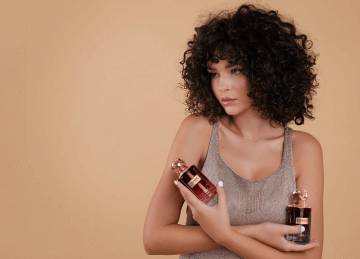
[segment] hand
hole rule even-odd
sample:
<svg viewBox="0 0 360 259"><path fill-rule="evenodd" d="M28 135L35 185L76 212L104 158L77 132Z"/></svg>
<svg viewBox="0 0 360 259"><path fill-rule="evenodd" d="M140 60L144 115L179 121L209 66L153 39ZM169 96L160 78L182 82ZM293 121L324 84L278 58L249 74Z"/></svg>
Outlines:
<svg viewBox="0 0 360 259"><path fill-rule="evenodd" d="M298 234L302 232L300 225L294 226L266 222L256 225L258 229L252 232L253 233L252 238L257 240L278 250L286 252L295 251L302 251L310 249L314 247L319 246L319 242L316 240L311 240L310 244L303 245L295 244L292 242L285 239L285 234Z"/></svg>
<svg viewBox="0 0 360 259"><path fill-rule="evenodd" d="M230 224L230 222L226 203L225 194L223 186L223 182L221 181L216 185L218 198L218 202L216 206L211 207L207 205L201 201L189 190L179 181L175 181L175 183L179 189L187 204L190 208L192 212L194 220L196 220L207 234L216 242L220 244L232 230Z"/></svg>

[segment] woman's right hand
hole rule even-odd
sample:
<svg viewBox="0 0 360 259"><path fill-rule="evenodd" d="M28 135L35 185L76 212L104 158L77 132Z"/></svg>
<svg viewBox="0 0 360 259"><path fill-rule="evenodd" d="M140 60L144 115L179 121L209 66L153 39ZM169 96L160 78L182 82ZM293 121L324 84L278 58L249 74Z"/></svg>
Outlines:
<svg viewBox="0 0 360 259"><path fill-rule="evenodd" d="M260 242L272 247L280 251L286 252L295 251L302 251L310 249L314 247L319 246L319 242L316 240L311 240L310 244L303 245L295 244L292 242L285 239L285 234L298 234L302 232L300 225L294 226L266 222L260 224L249 226L244 226L235 227L236 231L243 234L255 239Z"/></svg>

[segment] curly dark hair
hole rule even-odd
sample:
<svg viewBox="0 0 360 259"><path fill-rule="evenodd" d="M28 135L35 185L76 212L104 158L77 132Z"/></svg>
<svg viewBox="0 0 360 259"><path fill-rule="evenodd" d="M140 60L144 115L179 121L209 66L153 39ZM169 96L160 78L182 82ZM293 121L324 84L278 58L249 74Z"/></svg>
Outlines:
<svg viewBox="0 0 360 259"><path fill-rule="evenodd" d="M271 119L284 126L294 120L297 125L303 125L305 117L313 120L312 111L313 107L311 103L312 97L317 92L313 89L318 87L314 66L318 55L311 51L312 43L305 34L297 34L294 23L285 19L275 11L262 9L253 5L243 5L234 11L222 11L214 15L210 15L204 24L195 28L196 33L188 43L181 62L182 68L181 74L184 82L179 85L181 89L186 90L186 111L192 114L207 116L210 124L215 123L221 115L227 114L211 90L211 79L207 69L207 62L215 59L230 59L241 64L244 73L250 84L249 98L253 100L252 106L256 107L260 113L262 119Z"/></svg>

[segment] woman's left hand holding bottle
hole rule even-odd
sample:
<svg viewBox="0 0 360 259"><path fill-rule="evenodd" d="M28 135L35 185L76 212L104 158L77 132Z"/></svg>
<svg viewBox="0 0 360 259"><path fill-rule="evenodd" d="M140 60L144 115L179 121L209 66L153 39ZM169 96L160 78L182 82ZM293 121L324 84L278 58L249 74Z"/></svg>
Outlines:
<svg viewBox="0 0 360 259"><path fill-rule="evenodd" d="M176 186L178 187L184 199L191 210L193 215L194 220L196 220L207 234L216 242L219 244L222 244L233 230L230 225L230 222L226 202L224 189L222 180L216 186L218 198L217 197L218 202L215 206L211 207L207 205L201 201L189 190L179 181L175 181Z"/></svg>
<svg viewBox="0 0 360 259"><path fill-rule="evenodd" d="M316 240L312 240L309 244L303 245L294 243L285 239L285 234L299 234L304 231L300 225L293 226L281 224L272 223L268 222L258 224L245 226L241 226L235 227L235 231L239 233L243 234L280 251L286 252L295 251L304 251L310 249L314 247L319 246L319 242Z"/></svg>

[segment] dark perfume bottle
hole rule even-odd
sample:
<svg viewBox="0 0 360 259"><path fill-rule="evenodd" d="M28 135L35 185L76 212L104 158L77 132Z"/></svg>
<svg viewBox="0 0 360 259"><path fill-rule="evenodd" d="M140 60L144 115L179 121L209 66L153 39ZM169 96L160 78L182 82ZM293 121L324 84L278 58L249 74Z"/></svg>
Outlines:
<svg viewBox="0 0 360 259"><path fill-rule="evenodd" d="M211 183L209 179L194 165L193 165L188 168L185 163L181 158L176 159L178 160L173 160L170 166L171 166L172 171L179 174L178 180L190 190L198 199L202 201L206 204L217 194L215 185Z"/></svg>
<svg viewBox="0 0 360 259"><path fill-rule="evenodd" d="M293 204L287 206L286 213L286 225L301 225L305 227L305 231L299 234L287 234L286 239L294 243L299 244L308 244L310 241L311 217L311 207L306 205L307 195L306 190L300 189L296 189L292 195L293 200Z"/></svg>

